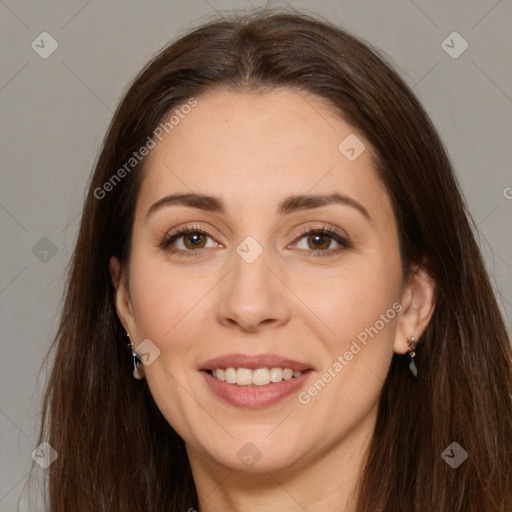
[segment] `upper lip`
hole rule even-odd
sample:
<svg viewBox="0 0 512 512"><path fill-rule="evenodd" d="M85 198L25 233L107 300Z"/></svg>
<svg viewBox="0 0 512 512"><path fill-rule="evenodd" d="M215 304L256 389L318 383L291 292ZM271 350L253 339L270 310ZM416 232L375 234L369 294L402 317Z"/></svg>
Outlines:
<svg viewBox="0 0 512 512"><path fill-rule="evenodd" d="M228 354L208 360L200 365L199 370L210 370L221 369L230 367L237 368L245 368L252 369L277 367L285 369L289 368L295 371L303 371L311 369L311 365L273 354L248 355L244 354Z"/></svg>

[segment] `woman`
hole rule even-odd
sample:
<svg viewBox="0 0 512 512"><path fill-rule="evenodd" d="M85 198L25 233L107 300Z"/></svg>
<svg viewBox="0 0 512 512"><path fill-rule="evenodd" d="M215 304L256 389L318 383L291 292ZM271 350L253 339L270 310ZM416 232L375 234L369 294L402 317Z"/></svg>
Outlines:
<svg viewBox="0 0 512 512"><path fill-rule="evenodd" d="M374 49L336 27L303 14L256 12L207 23L161 51L135 79L114 115L93 174L85 204L60 325L55 341L55 360L44 403L40 441L47 441L58 455L48 468L51 511L291 510L489 512L512 510L511 478L512 391L510 342L446 153L428 117L410 90Z"/></svg>

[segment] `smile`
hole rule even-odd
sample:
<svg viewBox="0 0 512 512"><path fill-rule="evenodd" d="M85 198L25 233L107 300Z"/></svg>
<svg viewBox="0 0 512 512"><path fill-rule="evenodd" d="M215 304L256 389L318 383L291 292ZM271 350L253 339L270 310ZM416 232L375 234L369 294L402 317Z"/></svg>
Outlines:
<svg viewBox="0 0 512 512"><path fill-rule="evenodd" d="M310 365L289 359L269 354L254 356L238 354L233 354L213 359L203 364L199 369L205 380L211 392L219 398L232 405L245 408L263 408L274 404L299 391L313 371Z"/></svg>

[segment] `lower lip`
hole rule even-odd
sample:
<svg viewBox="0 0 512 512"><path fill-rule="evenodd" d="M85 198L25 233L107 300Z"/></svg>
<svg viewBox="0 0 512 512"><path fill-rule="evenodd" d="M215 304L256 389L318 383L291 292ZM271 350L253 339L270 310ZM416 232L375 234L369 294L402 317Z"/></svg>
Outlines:
<svg viewBox="0 0 512 512"><path fill-rule="evenodd" d="M215 378L205 371L200 371L210 388L215 395L230 404L238 407L255 409L270 406L282 400L297 391L304 383L312 371L308 370L298 377L263 386L240 386L223 382Z"/></svg>

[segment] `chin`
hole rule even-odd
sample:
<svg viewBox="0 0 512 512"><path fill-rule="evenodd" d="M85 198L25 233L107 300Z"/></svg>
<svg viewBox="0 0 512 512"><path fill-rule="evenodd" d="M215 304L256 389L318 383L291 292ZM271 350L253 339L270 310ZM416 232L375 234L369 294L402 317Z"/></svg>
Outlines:
<svg viewBox="0 0 512 512"><path fill-rule="evenodd" d="M267 442L267 446L258 446L257 442L247 441L235 446L229 444L227 449L230 453L225 451L221 454L216 451L210 455L214 461L232 471L251 473L257 474L258 473L277 472L296 466L298 462L296 459L297 455L295 447L289 445L285 447L279 447Z"/></svg>

